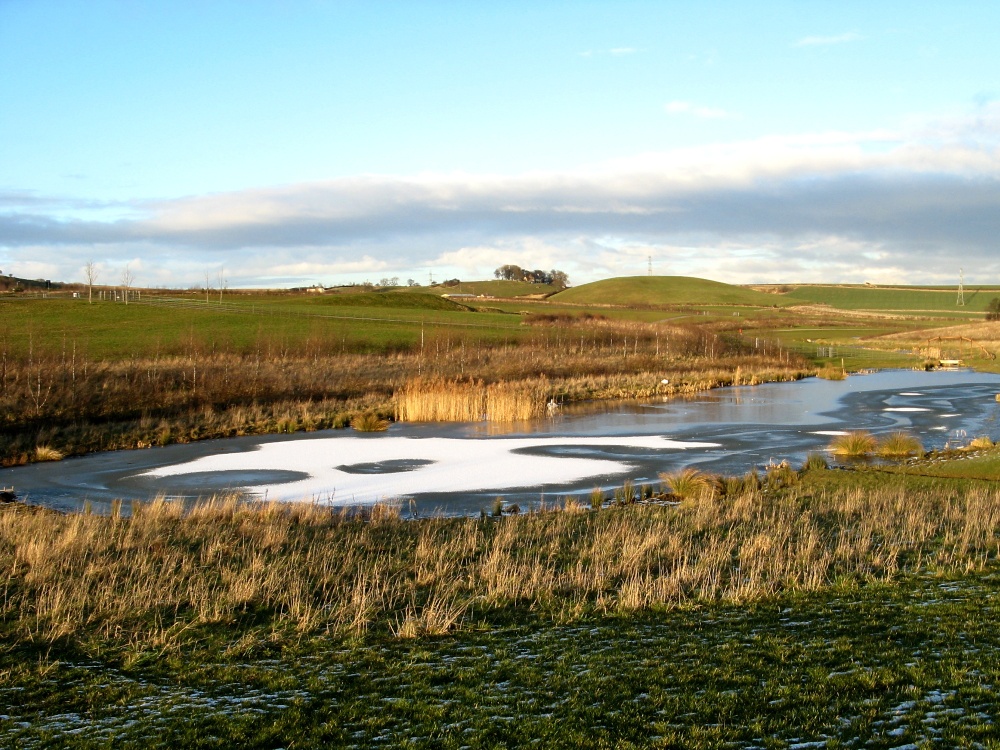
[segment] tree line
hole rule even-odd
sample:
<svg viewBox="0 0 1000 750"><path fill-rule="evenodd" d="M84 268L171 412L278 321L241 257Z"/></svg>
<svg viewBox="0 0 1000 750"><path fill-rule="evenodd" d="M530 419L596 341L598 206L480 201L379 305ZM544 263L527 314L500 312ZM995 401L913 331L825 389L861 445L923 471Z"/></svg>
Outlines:
<svg viewBox="0 0 1000 750"><path fill-rule="evenodd" d="M549 284L564 288L569 286L567 273L554 269L547 271L538 269L534 270L525 269L513 264L507 264L499 267L493 272L496 279L505 280L522 281L541 284Z"/></svg>

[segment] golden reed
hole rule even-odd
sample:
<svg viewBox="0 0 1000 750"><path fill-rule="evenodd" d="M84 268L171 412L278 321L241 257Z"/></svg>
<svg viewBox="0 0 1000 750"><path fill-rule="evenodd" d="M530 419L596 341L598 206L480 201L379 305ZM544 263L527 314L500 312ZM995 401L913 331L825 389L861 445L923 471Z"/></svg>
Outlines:
<svg viewBox="0 0 1000 750"><path fill-rule="evenodd" d="M510 422L540 417L545 414L550 387L546 377L512 382L503 382L487 385L478 380L464 381L437 379L419 379L408 382L396 395L396 416L399 421L440 421L444 422L475 421Z"/></svg>

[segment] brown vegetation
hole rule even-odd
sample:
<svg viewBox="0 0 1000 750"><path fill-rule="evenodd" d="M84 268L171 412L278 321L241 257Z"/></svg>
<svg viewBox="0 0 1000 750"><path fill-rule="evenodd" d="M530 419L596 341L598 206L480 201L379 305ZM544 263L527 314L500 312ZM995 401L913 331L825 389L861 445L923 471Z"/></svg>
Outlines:
<svg viewBox="0 0 1000 750"><path fill-rule="evenodd" d="M333 352L320 340L305 341L296 349L278 342L262 343L249 352L195 351L190 354L93 361L77 353L75 344L63 343L59 351L43 351L37 346L20 356L0 352L0 465L30 462L38 445L47 445L67 455L102 450L129 448L218 437L344 427L360 413L373 412L383 419L410 407L394 406L394 396L417 392L419 383L479 383L491 396L493 409L473 399L466 411L478 420L485 412L516 420L541 414L545 401L534 398L544 388L560 401L608 398L644 398L693 392L722 385L796 379L808 373L808 367L785 351L748 349L737 339L693 329L670 329L644 324L597 321L585 329L552 329L520 343L495 344L438 337L419 348L365 353Z"/></svg>
<svg viewBox="0 0 1000 750"><path fill-rule="evenodd" d="M885 581L902 572L924 570L965 571L980 568L997 555L1000 532L1000 492L980 487L960 491L940 488L824 489L795 487L767 494L756 482L744 482L740 491L723 497L706 493L700 501L675 507L632 506L598 512L544 512L515 516L402 521L392 508L378 507L364 520L315 505L247 504L223 498L189 509L167 500L134 506L132 517L32 512L22 506L0 510L0 567L5 570L0 615L19 637L49 643L61 638L95 638L167 648L194 626L255 621L291 631L361 633L373 628L403 637L441 632L500 609L523 605L565 621L588 613L677 606L691 601L751 601L785 590L810 590L850 578Z"/></svg>

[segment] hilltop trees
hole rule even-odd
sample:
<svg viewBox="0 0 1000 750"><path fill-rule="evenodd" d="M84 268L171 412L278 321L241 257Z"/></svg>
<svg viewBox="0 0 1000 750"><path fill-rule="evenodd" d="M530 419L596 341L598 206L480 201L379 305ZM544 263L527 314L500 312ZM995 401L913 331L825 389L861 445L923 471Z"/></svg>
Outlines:
<svg viewBox="0 0 1000 750"><path fill-rule="evenodd" d="M495 279L505 280L522 281L541 284L550 284L564 288L569 286L567 273L554 269L550 271L524 269L514 264L505 264L494 270Z"/></svg>

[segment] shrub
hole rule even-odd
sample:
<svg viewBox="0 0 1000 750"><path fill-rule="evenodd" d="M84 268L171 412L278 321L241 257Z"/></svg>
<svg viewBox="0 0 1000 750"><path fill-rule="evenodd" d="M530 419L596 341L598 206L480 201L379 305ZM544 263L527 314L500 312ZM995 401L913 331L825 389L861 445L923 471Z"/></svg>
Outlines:
<svg viewBox="0 0 1000 750"><path fill-rule="evenodd" d="M668 487L673 494L683 500L698 498L710 494L713 490L713 483L710 477L694 468L686 468L680 471L669 473L661 473L660 478Z"/></svg>
<svg viewBox="0 0 1000 750"><path fill-rule="evenodd" d="M872 454L876 447L876 439L869 432L859 430L850 431L843 435L836 436L831 442L828 449L835 455L843 457L862 457Z"/></svg>
<svg viewBox="0 0 1000 750"><path fill-rule="evenodd" d="M1000 321L1000 297L994 297L988 304L986 316L986 321Z"/></svg>
<svg viewBox="0 0 1000 750"><path fill-rule="evenodd" d="M875 449L878 456L886 458L896 458L919 455L924 452L921 442L915 437L905 432L897 431L880 438Z"/></svg>
<svg viewBox="0 0 1000 750"><path fill-rule="evenodd" d="M374 432L387 431L389 424L388 420L383 419L373 412L368 412L357 416L352 419L351 424L352 428L358 431L365 432Z"/></svg>

